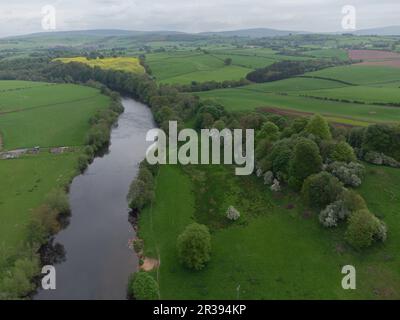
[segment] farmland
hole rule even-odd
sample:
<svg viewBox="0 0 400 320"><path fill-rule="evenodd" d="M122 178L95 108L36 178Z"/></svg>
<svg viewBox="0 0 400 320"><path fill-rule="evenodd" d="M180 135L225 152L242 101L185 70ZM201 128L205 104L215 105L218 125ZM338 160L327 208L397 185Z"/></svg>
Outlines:
<svg viewBox="0 0 400 320"><path fill-rule="evenodd" d="M89 127L89 118L98 110L107 106L107 98L99 93L96 89L65 84L51 84L33 85L23 82L12 83L6 81L4 89L14 85L19 89L0 92L1 97L0 104L0 128L3 138L3 147L8 150L26 147L39 146L43 147L62 146L83 146L85 134Z"/></svg>
<svg viewBox="0 0 400 320"><path fill-rule="evenodd" d="M399 296L400 275L398 262L400 227L397 217L399 171L395 169L379 169L368 167L372 173L361 190L374 212L385 212L385 219L393 231L391 238L386 245L383 252L378 247L361 254L348 248L338 251L344 245L341 240L342 229L325 232L314 218L304 218L303 213L304 207L296 205L294 209L288 209L290 203L298 203L298 199L289 194L279 200L252 176L241 182L231 174L230 169L205 167L186 172L176 167L163 167L158 178L156 205L142 213L139 235L145 240L146 254L162 261L158 276L162 299L247 299L373 299L394 298ZM213 255L209 266L200 272L194 273L178 265L174 240L193 218L211 227L213 231ZM213 220L222 216L226 206L233 203L245 214L244 222L220 229L213 227ZM343 291L340 287L340 266L346 264L357 265L360 286L358 291ZM200 203L216 203L213 214L209 215L198 207ZM213 182L211 191L191 183L204 175L204 183ZM388 188L396 194L396 201L390 200L392 196ZM390 256L390 262L385 262L385 256ZM180 193L174 192L179 187Z"/></svg>
<svg viewBox="0 0 400 320"><path fill-rule="evenodd" d="M279 54L277 52L267 48L257 49L237 49L216 48L200 51L190 51L186 50L147 54L146 61L149 65L153 75L160 83L179 84L189 84L193 81L199 82L212 81L239 80L247 75L251 71L257 68L264 67L278 61L285 60L305 60L314 58L312 57L305 57L287 56ZM232 59L231 64L226 66L224 62L227 59Z"/></svg>
<svg viewBox="0 0 400 320"><path fill-rule="evenodd" d="M138 58L132 57L113 57L105 58L89 59L85 57L76 57L72 58L60 58L56 60L64 63L75 62L87 64L91 67L99 67L105 69L110 69L129 72L141 74L145 72L143 67L140 63Z"/></svg>

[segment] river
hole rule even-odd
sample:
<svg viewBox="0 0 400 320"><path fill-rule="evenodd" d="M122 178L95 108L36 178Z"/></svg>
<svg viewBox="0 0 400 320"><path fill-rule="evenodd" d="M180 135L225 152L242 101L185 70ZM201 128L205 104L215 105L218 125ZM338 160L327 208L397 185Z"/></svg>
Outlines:
<svg viewBox="0 0 400 320"><path fill-rule="evenodd" d="M126 288L129 275L136 270L138 264L136 255L128 246L128 241L136 235L128 220L128 204L126 198L130 184L137 174L138 170L138 165L144 158L148 144L145 140L146 132L155 126L150 109L146 106L131 99L122 99L125 110L118 120L118 126L113 129L111 135L111 144L108 153L102 157L96 158L84 173L76 177L71 184L69 196L72 214L70 220L70 224L55 237L54 242L62 245L65 250L65 258L63 262L55 265L56 271L56 290L40 290L33 299L126 299Z"/></svg>

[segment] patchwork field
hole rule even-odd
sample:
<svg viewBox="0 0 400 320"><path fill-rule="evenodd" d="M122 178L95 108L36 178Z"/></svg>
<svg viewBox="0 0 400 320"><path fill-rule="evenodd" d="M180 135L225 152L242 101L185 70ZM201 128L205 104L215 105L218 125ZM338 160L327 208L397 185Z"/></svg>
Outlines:
<svg viewBox="0 0 400 320"><path fill-rule="evenodd" d="M400 74L391 68L386 67L354 66L336 67L306 74L305 76L229 89L216 90L196 93L203 99L211 99L225 106L230 111L248 111L260 108L274 108L298 112L323 114L331 121L350 125L363 126L376 122L393 122L400 121L400 108L396 106L400 105L400 91L396 85L400 85Z"/></svg>
<svg viewBox="0 0 400 320"><path fill-rule="evenodd" d="M159 281L162 299L359 299L395 299L400 297L400 267L399 260L400 226L398 217L400 170L368 166L369 174L361 190L369 205L376 214L382 214L391 231L390 238L383 248L375 247L362 254L351 249L342 241L343 228L329 231L320 226L316 216L304 217L303 208L296 206L289 210L289 204L298 203L296 197L288 195L278 199L270 192L265 190L265 186L252 175L243 181L234 176L232 170L219 166L203 166L185 174L179 167L162 166L157 182L155 206L144 211L140 220L140 235L145 241L146 255L161 259L160 268L156 277ZM179 264L176 249L176 238L193 219L210 226L213 237L211 262L204 270L197 272L188 271ZM347 264L356 265L358 286L356 291L341 290L341 267ZM221 229L213 222L224 215L228 205L235 205L243 215L243 220ZM202 204L214 204L206 206L213 212L204 211Z"/></svg>
<svg viewBox="0 0 400 320"><path fill-rule="evenodd" d="M85 57L76 57L72 58L61 58L55 59L64 63L75 62L83 63L88 65L92 67L99 67L103 69L108 69L119 70L128 72L137 73L141 74L145 72L144 68L140 63L138 58L132 57L119 57L107 58L99 59L101 58L93 59L88 59Z"/></svg>
<svg viewBox="0 0 400 320"><path fill-rule="evenodd" d="M330 52L322 50L314 56L292 56L281 54L269 48L244 48L236 49L232 48L228 49L224 48L212 49L202 50L191 51L185 50L146 54L146 60L157 81L161 83L178 84L189 84L193 81L200 82L210 81L239 80L255 69L265 67L275 62L285 60L307 60L324 56L328 57L339 54L338 52ZM232 59L231 64L226 66L224 62L227 59Z"/></svg>

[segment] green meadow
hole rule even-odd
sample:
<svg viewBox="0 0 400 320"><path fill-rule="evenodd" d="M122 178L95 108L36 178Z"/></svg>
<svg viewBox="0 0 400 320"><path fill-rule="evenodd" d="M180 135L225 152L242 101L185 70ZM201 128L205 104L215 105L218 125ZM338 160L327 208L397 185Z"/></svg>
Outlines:
<svg viewBox="0 0 400 320"><path fill-rule="evenodd" d="M368 123L381 122L391 122L400 121L400 109L395 107L380 106L364 104L348 103L322 100L293 95L284 95L273 93L256 92L245 88L217 90L197 93L203 99L211 99L223 105L230 111L251 111L260 108L274 108L299 112L316 113L320 113L328 117L340 118L354 120Z"/></svg>
<svg viewBox="0 0 400 320"><path fill-rule="evenodd" d="M400 73L398 68L378 66L350 65L319 70L315 72L307 73L306 76L317 77L332 79L346 82L352 84L365 85L384 84L394 82L398 82L400 79Z"/></svg>
<svg viewBox="0 0 400 320"><path fill-rule="evenodd" d="M96 111L106 107L109 99L101 94L97 89L69 84L46 84L34 86L24 83L16 82L14 86L27 85L18 90L6 91L1 92L2 82L0 82L0 130L3 140L3 148L8 150L27 147L39 146L43 147L60 146L80 146L85 144L85 134L89 127L89 119ZM6 88L11 83L5 82Z"/></svg>
<svg viewBox="0 0 400 320"><path fill-rule="evenodd" d="M385 245L378 246L361 253L349 248L343 241L343 228L328 231L320 225L316 214L306 216L297 196L289 193L281 197L274 196L254 175L241 179L235 177L232 169L221 166L203 166L184 170L176 166L162 166L157 181L155 204L140 214L140 237L145 240L145 255L161 259L160 268L154 275L158 280L162 299L369 299L400 298L400 223L399 218L400 170L368 166L369 173L360 191L366 199L371 210L378 215L384 213L381 217L389 225L390 237ZM186 226L194 221L208 225L212 233L212 259L203 271L194 272L186 269L179 264L176 246L176 239ZM357 268L357 291L346 291L341 289L341 268L349 263ZM228 222L224 215L229 205L234 205L243 214L237 222Z"/></svg>

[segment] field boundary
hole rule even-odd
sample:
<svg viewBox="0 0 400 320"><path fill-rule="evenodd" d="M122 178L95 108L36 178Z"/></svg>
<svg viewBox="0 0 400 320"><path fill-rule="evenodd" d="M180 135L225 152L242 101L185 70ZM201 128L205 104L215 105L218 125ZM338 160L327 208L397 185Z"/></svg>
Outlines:
<svg viewBox="0 0 400 320"><path fill-rule="evenodd" d="M79 102L83 101L90 100L102 94L99 93L98 94L85 98L71 100L63 102L57 103L48 104L35 106L26 108L22 108L13 110L4 111L0 111L0 116L3 115L8 114L21 112L33 110L43 108L62 105L70 103Z"/></svg>

